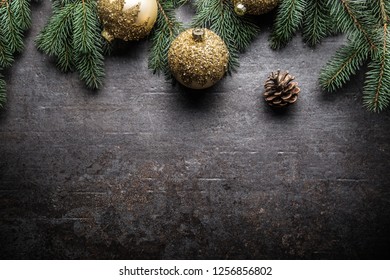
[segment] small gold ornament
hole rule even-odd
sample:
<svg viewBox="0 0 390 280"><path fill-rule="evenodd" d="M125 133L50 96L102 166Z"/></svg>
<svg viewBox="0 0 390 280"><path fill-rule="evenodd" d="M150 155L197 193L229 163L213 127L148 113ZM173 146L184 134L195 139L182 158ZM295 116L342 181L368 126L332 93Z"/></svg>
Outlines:
<svg viewBox="0 0 390 280"><path fill-rule="evenodd" d="M246 14L257 15L264 14L269 12L275 8L278 4L280 0L233 0L234 8L234 9L237 14L237 15L242 16Z"/></svg>
<svg viewBox="0 0 390 280"><path fill-rule="evenodd" d="M98 10L99 16L104 28L102 35L106 40L111 41L116 38L121 39L125 41L142 39L149 34L157 18L157 4L156 0L99 0L98 5Z"/></svg>
<svg viewBox="0 0 390 280"><path fill-rule="evenodd" d="M287 71L282 71L278 70L271 73L266 81L264 86L265 90L263 94L265 101L271 106L277 108L285 107L290 105L296 102L300 93L300 89L297 82L292 81L296 78Z"/></svg>
<svg viewBox="0 0 390 280"><path fill-rule="evenodd" d="M240 2L236 4L234 8L234 12L235 11L237 15L242 16L246 14L246 6L245 6Z"/></svg>
<svg viewBox="0 0 390 280"><path fill-rule="evenodd" d="M181 33L171 44L168 54L168 60L171 71L174 77L182 84L187 87L194 89L204 89L210 87L219 81L223 77L227 70L229 55L228 50L223 40L216 34L210 30L203 28L198 28L194 29L189 29Z"/></svg>

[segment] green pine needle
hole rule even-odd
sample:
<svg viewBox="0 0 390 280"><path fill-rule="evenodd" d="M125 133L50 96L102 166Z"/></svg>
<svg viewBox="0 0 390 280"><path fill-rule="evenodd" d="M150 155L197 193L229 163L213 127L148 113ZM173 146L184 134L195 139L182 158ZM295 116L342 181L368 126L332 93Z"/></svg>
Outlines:
<svg viewBox="0 0 390 280"><path fill-rule="evenodd" d="M101 52L89 52L91 53L80 54L80 53L76 54L75 58L76 62L76 68L79 73L80 78L84 81L87 87L91 89L98 89L102 86L104 75L104 58Z"/></svg>
<svg viewBox="0 0 390 280"><path fill-rule="evenodd" d="M188 3L189 2L191 1L189 0L170 0L171 2L173 7L175 8L180 7ZM168 0L164 0L166 1L160 1L163 2L167 3L170 1Z"/></svg>
<svg viewBox="0 0 390 280"><path fill-rule="evenodd" d="M0 28L0 67L6 68L11 66L14 60L12 51L10 49L2 30Z"/></svg>
<svg viewBox="0 0 390 280"><path fill-rule="evenodd" d="M363 64L367 59L369 54L368 50L365 48L355 44L350 43L342 47L338 50L334 56L321 71L319 79L321 87L327 91L331 92L342 87L346 82L350 80L350 77L356 73L356 72Z"/></svg>
<svg viewBox="0 0 390 280"><path fill-rule="evenodd" d="M369 65L369 71L367 72L364 90L363 92L364 98L364 103L367 108L372 111L377 112L381 111L389 106L390 100L390 32L389 28L385 22L382 32L382 41L381 45L378 44L379 48L378 52L374 53L371 63Z"/></svg>
<svg viewBox="0 0 390 280"><path fill-rule="evenodd" d="M91 51L91 50L95 48L94 42L95 28L96 19L95 18L95 14L92 6L94 2L89 1L87 2L80 2L75 5L73 16L73 45L74 49L82 53L87 53Z"/></svg>
<svg viewBox="0 0 390 280"><path fill-rule="evenodd" d="M372 25L371 18L372 12L367 13L368 8L366 1L358 0L353 1L347 0L327 0L329 5L331 6L331 10L330 10L332 18L337 21L337 27L338 31L345 33L350 34L357 32L358 34L363 35L368 43L370 44L371 48L375 48L375 46L371 39L369 26Z"/></svg>
<svg viewBox="0 0 390 280"><path fill-rule="evenodd" d="M274 29L271 35L270 40L270 45L272 49L278 49L286 45L290 41L294 34L302 24L303 17L307 2L306 0L285 0L280 2L276 19L274 25Z"/></svg>
<svg viewBox="0 0 390 280"><path fill-rule="evenodd" d="M325 1L307 0L306 8L304 12L303 31L303 39L312 47L316 46L326 36L331 33L332 29L332 22L329 11L329 7Z"/></svg>
<svg viewBox="0 0 390 280"><path fill-rule="evenodd" d="M90 89L96 89L100 88L103 82L104 74L104 61L102 40L100 40L101 32L100 24L97 12L97 5L96 1L87 1L76 4L75 11L73 17L73 48L75 55L75 65L76 69L79 73L80 77Z"/></svg>
<svg viewBox="0 0 390 280"><path fill-rule="evenodd" d="M23 37L24 33L31 25L31 14L29 2L28 0L1 0L0 5L0 69L10 67L14 60L15 53L20 52L23 48ZM6 100L6 93L5 82L2 76L0 74L0 107L2 107Z"/></svg>
<svg viewBox="0 0 390 280"><path fill-rule="evenodd" d="M222 38L222 40L226 43L230 55L228 69L230 71L234 70L239 65L238 60L238 53L244 51L254 39L259 32L259 28L247 17L239 17L234 11L232 1L228 0L195 0L196 13L191 24L192 27L204 27L209 28Z"/></svg>
<svg viewBox="0 0 390 280"><path fill-rule="evenodd" d="M36 41L38 49L43 52L51 56L57 57L60 70L64 71L68 71L72 69L73 62L72 57L73 49L71 49L71 45L73 33L73 15L76 5L72 3L67 5L62 9L55 12L51 18L48 23L37 37Z"/></svg>
<svg viewBox="0 0 390 280"><path fill-rule="evenodd" d="M363 93L364 95L364 104L370 111L379 112L383 110L389 106L390 100L390 62L388 59L385 61L373 60L369 65L369 70L366 76L366 80ZM377 78L381 76L383 78Z"/></svg>
<svg viewBox="0 0 390 280"><path fill-rule="evenodd" d="M15 23L20 29L24 31L28 29L31 25L31 18L30 5L29 1L25 0L12 0L10 3L10 7Z"/></svg>
<svg viewBox="0 0 390 280"><path fill-rule="evenodd" d="M177 1L163 1L157 0L158 8L158 15L156 23L154 28L150 36L151 43L149 59L148 63L148 67L155 73L159 74L163 72L167 79L171 79L171 74L169 69L168 60L168 51L170 46L172 42L176 37L183 29L182 25L176 18L174 13L174 9L179 6L183 4L183 2Z"/></svg>
<svg viewBox="0 0 390 280"><path fill-rule="evenodd" d="M48 23L37 37L36 42L38 49L50 56L54 56L57 61L57 67L63 72L77 70L82 81L83 80L88 88L95 89L100 88L103 82L104 74L104 58L103 53L108 50L107 44L105 44L101 35L101 27L97 10L97 2L94 0L57 0L53 2L53 14Z"/></svg>
<svg viewBox="0 0 390 280"><path fill-rule="evenodd" d="M373 13L380 21L383 24L388 23L389 25L390 17L390 1L386 0L374 0L369 2L369 5L372 7Z"/></svg>
<svg viewBox="0 0 390 280"><path fill-rule="evenodd" d="M76 3L81 0L52 0L52 5L53 13L55 13L61 10L61 9L69 4Z"/></svg>
<svg viewBox="0 0 390 280"><path fill-rule="evenodd" d="M12 13L10 3L9 5L9 0L5 0L5 4L0 5L0 24L4 38L11 53L20 52L23 48L23 29L18 25L19 23Z"/></svg>
<svg viewBox="0 0 390 280"><path fill-rule="evenodd" d="M56 65L61 71L66 72L73 71L75 67L74 64L74 56L72 44L71 40L70 39L68 40L64 40L61 49L58 50L57 57L57 61Z"/></svg>
<svg viewBox="0 0 390 280"><path fill-rule="evenodd" d="M336 90L345 84L351 75L355 73L363 64L368 58L370 61L363 91L363 99L365 107L370 111L379 112L390 106L390 32L388 24L390 23L390 5L388 0L356 1L339 0L335 1L327 0L333 3L331 11L332 16L338 19L339 26L340 30L348 34L348 45L340 48L333 57L321 71L320 78L320 83L323 89L330 91Z"/></svg>
<svg viewBox="0 0 390 280"><path fill-rule="evenodd" d="M337 26L338 31L343 32L349 32L356 28L363 30L363 27L359 21L359 14L361 10L365 8L363 1L338 0L327 0L331 8L330 12L332 17L337 20Z"/></svg>

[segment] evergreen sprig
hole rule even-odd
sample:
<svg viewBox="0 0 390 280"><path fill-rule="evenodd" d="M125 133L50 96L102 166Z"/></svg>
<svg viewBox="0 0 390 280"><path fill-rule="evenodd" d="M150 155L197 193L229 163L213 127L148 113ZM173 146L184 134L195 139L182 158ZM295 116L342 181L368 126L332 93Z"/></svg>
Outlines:
<svg viewBox="0 0 390 280"><path fill-rule="evenodd" d="M151 34L150 35L151 44L148 65L153 72L158 74L163 73L167 79L171 79L171 75L168 63L168 51L170 46L172 42L183 29L183 24L176 19L175 13L175 9L184 4L186 2L182 0L157 0L158 10L158 16L155 25Z"/></svg>
<svg viewBox="0 0 390 280"><path fill-rule="evenodd" d="M97 2L94 0L55 0L53 3L53 14L44 28L37 37L36 41L38 49L47 54L56 58L58 68L62 71L66 72L76 70L88 88L97 89L102 85L104 76L104 58L103 54L105 47L101 34L102 30L98 16L97 7Z"/></svg>
<svg viewBox="0 0 390 280"><path fill-rule="evenodd" d="M376 47L372 49L371 61L369 64L369 69L367 73L364 89L363 88L364 102L365 106L370 110L379 112L389 106L390 100L390 26L389 28L390 20L390 3L385 0L376 0L378 4L377 7L373 6L369 6L374 16L372 22L373 22L376 17L378 23L379 23L377 27L373 26L370 27L374 29L373 40Z"/></svg>
<svg viewBox="0 0 390 280"><path fill-rule="evenodd" d="M324 69L321 73L319 78L322 88L328 91L334 91L342 87L350 78L353 75L357 72L367 59L369 56L369 51L366 47L362 46L362 38L361 38L349 42L338 50L334 56L328 63Z"/></svg>
<svg viewBox="0 0 390 280"><path fill-rule="evenodd" d="M30 5L29 1L23 0L12 0L10 6L10 10L13 15L14 19L15 22L18 27L19 28L24 31L28 29L31 25L31 16Z"/></svg>
<svg viewBox="0 0 390 280"><path fill-rule="evenodd" d="M0 66L4 67L10 67L12 64L14 60L13 53L10 48L9 44L7 44L7 42L2 30L0 28Z"/></svg>
<svg viewBox="0 0 390 280"><path fill-rule="evenodd" d="M277 14L274 25L273 31L270 37L270 46L274 49L278 49L285 46L292 38L297 31L302 27L303 31L303 37L309 46L313 47L321 41L325 37L331 33L333 29L333 23L330 16L330 9L331 5L325 0L282 0L279 5Z"/></svg>
<svg viewBox="0 0 390 280"><path fill-rule="evenodd" d="M390 32L388 24L390 23L390 2L386 0L358 1L339 0L335 1L327 0L333 4L331 11L332 16L338 20L338 26L339 30L348 34L346 45L342 46L320 72L320 84L323 89L327 91L334 91L342 87L356 71L360 69L365 62L369 61L363 93L363 97L364 105L371 111L378 112L390 106Z"/></svg>
<svg viewBox="0 0 390 280"><path fill-rule="evenodd" d="M244 51L258 34L259 29L247 16L239 16L235 13L231 0L196 0L195 3L196 13L191 24L192 27L205 27L210 29L220 36L227 46L230 53L228 69L230 71L235 69L239 66L238 59L238 53Z"/></svg>
<svg viewBox="0 0 390 280"><path fill-rule="evenodd" d="M14 55L23 49L23 37L24 33L31 25L31 17L30 4L28 0L0 0L0 69L6 68L11 66L14 60ZM5 82L2 76L0 76L0 107L3 105L6 99Z"/></svg>
<svg viewBox="0 0 390 280"><path fill-rule="evenodd" d="M50 56L55 56L57 59L57 66L64 72L73 70L73 51L72 47L73 17L73 13L76 5L73 3L66 4L63 8L54 8L57 1L53 2L53 3L53 14L48 23L40 33L37 38L36 41L38 49Z"/></svg>

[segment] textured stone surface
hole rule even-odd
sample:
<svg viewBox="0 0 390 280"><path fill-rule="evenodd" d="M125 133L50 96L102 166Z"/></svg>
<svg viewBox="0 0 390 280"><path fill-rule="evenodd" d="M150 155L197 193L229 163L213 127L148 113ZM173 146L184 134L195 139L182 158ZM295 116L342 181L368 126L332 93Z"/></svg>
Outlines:
<svg viewBox="0 0 390 280"><path fill-rule="evenodd" d="M5 110L0 111L0 251L2 258L119 259L130 258L229 258L264 258L268 259L335 258L390 258L390 212L390 112L379 114L368 113L362 108L361 91L364 76L358 76L343 90L336 94L321 93L317 83L318 70L342 43L342 37L329 38L315 50L308 49L297 36L288 47L276 53L268 48L269 27L264 25L262 33L242 57L239 71L213 88L200 93L189 92L180 87L173 87L147 69L147 42L136 43L106 59L107 76L104 89L96 93L86 90L75 74L61 74L54 66L53 61L35 50L33 39L51 14L49 0L33 7L33 27L26 38L26 48L6 74L9 100ZM302 91L298 102L285 112L275 112L266 105L261 95L263 82L270 72L279 68L286 69L296 76Z"/></svg>

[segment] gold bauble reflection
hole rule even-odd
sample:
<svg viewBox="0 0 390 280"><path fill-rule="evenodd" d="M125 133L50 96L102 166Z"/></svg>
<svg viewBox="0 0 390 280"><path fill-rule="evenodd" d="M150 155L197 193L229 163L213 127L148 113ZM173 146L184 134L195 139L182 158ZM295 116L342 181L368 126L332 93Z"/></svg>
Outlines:
<svg viewBox="0 0 390 280"><path fill-rule="evenodd" d="M235 8L236 13L241 16L245 14L256 15L264 14L269 12L275 8L278 4L280 0L233 0L233 4Z"/></svg>
<svg viewBox="0 0 390 280"><path fill-rule="evenodd" d="M156 0L99 0L98 5L98 10L99 16L104 28L102 34L109 42L115 38L127 41L132 40L139 40L147 36L150 32L157 18L157 4Z"/></svg>
<svg viewBox="0 0 390 280"><path fill-rule="evenodd" d="M171 71L176 80L185 86L194 89L202 89L210 87L219 81L223 77L227 70L229 55L228 50L223 40L213 32L207 29L188 29L180 34L171 44L168 54L168 60Z"/></svg>

